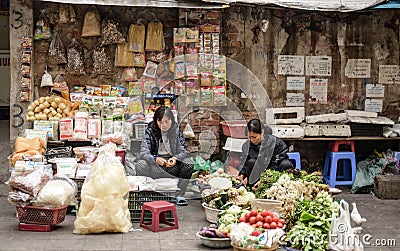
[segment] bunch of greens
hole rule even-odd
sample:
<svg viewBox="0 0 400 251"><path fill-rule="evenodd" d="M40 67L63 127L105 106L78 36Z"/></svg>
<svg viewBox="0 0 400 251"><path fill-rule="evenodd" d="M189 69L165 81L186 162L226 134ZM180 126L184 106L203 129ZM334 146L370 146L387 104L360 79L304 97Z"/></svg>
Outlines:
<svg viewBox="0 0 400 251"><path fill-rule="evenodd" d="M286 240L290 243L292 248L300 249L306 251L322 251L327 250L328 243L327 240L328 235L323 233L320 229L310 226L300 222L295 226L287 233Z"/></svg>

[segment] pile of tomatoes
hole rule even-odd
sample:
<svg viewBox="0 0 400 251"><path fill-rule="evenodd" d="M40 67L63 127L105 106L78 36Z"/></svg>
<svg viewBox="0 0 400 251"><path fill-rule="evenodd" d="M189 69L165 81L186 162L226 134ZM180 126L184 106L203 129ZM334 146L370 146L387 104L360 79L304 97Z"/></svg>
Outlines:
<svg viewBox="0 0 400 251"><path fill-rule="evenodd" d="M252 209L252 210L243 215L239 218L239 222L244 222L250 225L260 231L263 232L263 230L270 229L283 228L285 224L285 220L279 218L279 215L271 211L266 210L258 211L254 209Z"/></svg>

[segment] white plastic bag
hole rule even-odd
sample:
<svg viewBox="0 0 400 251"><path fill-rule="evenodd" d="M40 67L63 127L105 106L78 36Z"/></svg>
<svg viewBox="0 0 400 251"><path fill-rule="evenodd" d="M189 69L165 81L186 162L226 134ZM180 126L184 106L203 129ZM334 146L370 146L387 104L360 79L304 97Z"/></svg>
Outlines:
<svg viewBox="0 0 400 251"><path fill-rule="evenodd" d="M43 75L42 76L41 83L41 87L53 86L53 82L52 77L47 71L48 70L45 70Z"/></svg>
<svg viewBox="0 0 400 251"><path fill-rule="evenodd" d="M184 138L188 139L192 139L196 137L195 136L194 132L189 123L187 123L185 127L183 132Z"/></svg>

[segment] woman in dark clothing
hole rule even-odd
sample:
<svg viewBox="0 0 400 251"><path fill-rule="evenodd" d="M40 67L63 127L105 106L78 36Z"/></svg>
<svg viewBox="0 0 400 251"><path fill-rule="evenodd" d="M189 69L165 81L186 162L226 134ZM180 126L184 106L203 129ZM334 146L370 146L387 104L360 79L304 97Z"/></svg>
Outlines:
<svg viewBox="0 0 400 251"><path fill-rule="evenodd" d="M252 119L247 124L246 130L249 139L242 145L242 150L241 163L238 168L239 172L238 178L242 183L255 189L258 185L261 174L267 169L279 170L280 171L293 168L293 164L291 163L287 154L288 148L283 140L275 136L271 135L271 131L269 127L265 128L259 119Z"/></svg>
<svg viewBox="0 0 400 251"><path fill-rule="evenodd" d="M173 114L170 109L163 107L159 107L155 112L153 120L149 125L145 132L143 140L141 144L140 153L140 159L136 165L136 169L137 175L155 178L171 178L178 177L179 179L178 186L180 190L177 194L177 205L187 205L187 202L184 196L189 180L191 177L194 165L188 156L182 131L178 127Z"/></svg>

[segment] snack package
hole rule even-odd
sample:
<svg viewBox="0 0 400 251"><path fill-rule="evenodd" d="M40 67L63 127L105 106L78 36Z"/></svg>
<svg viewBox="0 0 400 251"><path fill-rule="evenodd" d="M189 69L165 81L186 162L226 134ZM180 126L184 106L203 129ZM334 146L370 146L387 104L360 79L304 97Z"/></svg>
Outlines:
<svg viewBox="0 0 400 251"><path fill-rule="evenodd" d="M85 140L88 138L87 132L88 118L88 112L86 111L79 111L75 112L75 120L74 135L74 139L78 139Z"/></svg>

